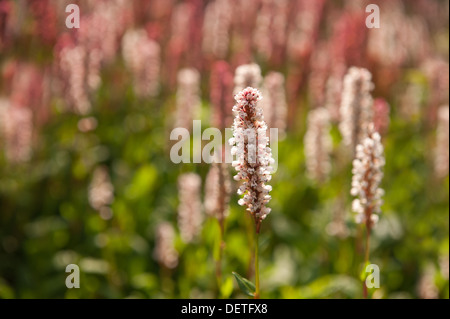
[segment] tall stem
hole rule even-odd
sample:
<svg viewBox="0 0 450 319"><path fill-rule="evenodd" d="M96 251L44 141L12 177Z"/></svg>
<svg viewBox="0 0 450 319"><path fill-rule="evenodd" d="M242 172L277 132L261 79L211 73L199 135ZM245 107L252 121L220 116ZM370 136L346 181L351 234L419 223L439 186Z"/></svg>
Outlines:
<svg viewBox="0 0 450 319"><path fill-rule="evenodd" d="M370 248L370 242L371 228L370 221L369 219L366 223L366 236L365 255L364 263L363 267L364 267L363 271L365 271L365 268L369 262ZM368 297L368 291L366 283L366 280L364 280L363 283L363 293L364 299L367 299Z"/></svg>
<svg viewBox="0 0 450 319"><path fill-rule="evenodd" d="M259 299L260 297L260 292L259 273L259 231L257 231L255 237L255 292L254 299Z"/></svg>
<svg viewBox="0 0 450 319"><path fill-rule="evenodd" d="M219 220L219 224L220 228L219 249L219 254L218 259L216 262L216 276L218 288L218 293L220 297L220 293L222 282L222 267L223 251L225 247L224 236L224 227L225 227L223 218Z"/></svg>
<svg viewBox="0 0 450 319"><path fill-rule="evenodd" d="M249 259L247 273L247 278L252 278L254 274L254 264L255 258L254 253L255 237L253 234L254 228L253 224L252 217L250 214L246 214L245 222L247 238L248 238L249 250L250 254Z"/></svg>

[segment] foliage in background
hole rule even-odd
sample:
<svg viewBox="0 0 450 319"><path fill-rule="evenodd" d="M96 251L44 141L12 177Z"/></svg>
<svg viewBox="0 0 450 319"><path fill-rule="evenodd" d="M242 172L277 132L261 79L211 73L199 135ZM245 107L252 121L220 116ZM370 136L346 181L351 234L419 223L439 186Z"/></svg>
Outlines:
<svg viewBox="0 0 450 319"><path fill-rule="evenodd" d="M177 226L178 193L177 180L182 173L198 172L204 183L209 164L172 164L169 156L172 143L169 139L176 111L176 83L171 68L176 58L177 37L173 34L176 12L183 12L181 5L193 6L203 15L208 1L141 1L129 13L133 22L123 22L123 27L145 27L149 35L161 45L160 92L152 97L143 97L136 93L133 75L126 67L118 47L114 58L100 69L101 84L89 94L94 129L80 130L81 115L71 112L66 98L54 92L60 85L52 71L57 55L56 42L69 32L64 26L65 6L52 1L0 1L0 23L3 11L10 15L9 29L0 31L0 64L3 76L0 82L0 99L12 97L8 73L15 61L34 65L43 75L52 74L49 97L41 108L33 106L32 153L30 160L20 163L9 162L5 152L0 152L0 298L185 298L246 297L239 290L232 272L252 278L252 220L237 203L239 197L233 192L226 224L222 287L218 288L215 279L215 265L220 229L215 218L205 218L200 236L188 245L182 241ZM432 290L431 297L449 298L448 266L449 246L449 176L436 177L434 163L436 140L435 104L448 102L448 1L400 1L403 16L416 18L427 28L426 43L417 42L418 47L433 46L427 57L441 56L447 63L447 69L437 69L447 77L446 87L437 87L422 65L426 58L408 57L399 65L382 65L375 55L358 57L362 47L352 48L363 31L353 33L351 19L344 21L354 10L349 1L327 2L313 37L304 25L306 39L316 39L308 50L318 52L321 41L335 42L334 49L343 40L351 49L344 56L349 65L365 66L374 73L376 89L373 95L387 100L391 110L388 130L382 137L386 158L382 187L386 193L379 222L372 235L371 262L380 266L382 288L372 290L373 298L424 298L424 291ZM231 21L229 52L221 56L234 67L250 57L241 57L250 51L251 60L260 65L264 75L272 71L282 72L287 80L289 116L286 138L278 143L278 169L271 182L271 213L263 224L259 241L262 298L362 298L359 276L363 259L363 237L351 211L351 162L346 157L337 121L332 124L331 174L325 182L316 182L308 177L304 149L307 115L317 101L309 81L318 71L307 52L271 41L272 54L268 57L263 45L246 43L253 33L242 20L235 17ZM201 72L201 117L203 129L210 126L211 105L209 91L210 65L219 57L202 52L202 19L198 19L199 25L190 27L191 48L180 48L183 58L173 67L194 66ZM174 244L180 260L174 269L163 268L154 257L157 224L169 222L177 229ZM97 211L88 198L94 173L99 166L107 169L114 197ZM80 289L67 289L65 267L72 263L79 264L81 271ZM90 1L76 1L86 13L93 9ZM305 5L311 1L285 1L291 5L299 2L303 11L314 10ZM251 9L271 1L245 1ZM251 15L254 19L268 11L256 9ZM379 53L384 60L389 48L378 47ZM278 54L289 49L296 52L279 59ZM335 28L348 37L332 36ZM0 148L4 150L5 136L0 135ZM289 42L292 46L302 40L295 38ZM445 91L447 96L441 99L435 97ZM382 8L388 1L375 1ZM230 110L234 102L230 95Z"/></svg>

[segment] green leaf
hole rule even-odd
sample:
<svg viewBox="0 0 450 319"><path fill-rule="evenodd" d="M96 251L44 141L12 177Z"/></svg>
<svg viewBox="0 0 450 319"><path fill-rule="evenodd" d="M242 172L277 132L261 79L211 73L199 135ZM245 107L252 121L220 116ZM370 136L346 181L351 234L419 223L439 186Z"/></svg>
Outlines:
<svg viewBox="0 0 450 319"><path fill-rule="evenodd" d="M226 278L222 284L220 289L221 297L221 298L228 299L231 295L233 291L233 280L231 276L230 276Z"/></svg>
<svg viewBox="0 0 450 319"><path fill-rule="evenodd" d="M291 296L288 298L295 299L306 299L329 298L333 296L340 296L346 298L356 298L360 292L361 288L360 282L354 277L343 275L328 275L321 277L306 285L302 286L296 291L291 291Z"/></svg>
<svg viewBox="0 0 450 319"><path fill-rule="evenodd" d="M133 178L131 184L127 186L126 190L126 194L127 198L133 200L147 196L151 193L155 186L158 180L158 171L155 166L151 165L152 164L147 164L138 169Z"/></svg>
<svg viewBox="0 0 450 319"><path fill-rule="evenodd" d="M0 277L0 299L13 299L14 297L14 292L13 290L7 283L4 279Z"/></svg>
<svg viewBox="0 0 450 319"><path fill-rule="evenodd" d="M236 280L241 291L248 296L253 297L256 289L254 284L247 279L241 276L237 273L236 272L232 272L232 273L236 279Z"/></svg>

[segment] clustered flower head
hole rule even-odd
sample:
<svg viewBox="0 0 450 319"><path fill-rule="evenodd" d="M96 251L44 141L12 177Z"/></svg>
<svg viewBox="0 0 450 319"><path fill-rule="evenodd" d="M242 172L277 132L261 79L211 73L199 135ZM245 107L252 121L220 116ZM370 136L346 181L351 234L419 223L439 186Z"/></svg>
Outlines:
<svg viewBox="0 0 450 319"><path fill-rule="evenodd" d="M9 102L3 101L5 102L0 101L2 110L0 112L4 113L1 117L0 129L2 129L2 134L4 138L4 147L6 159L11 163L22 163L30 160L32 152L32 142L33 122L32 113L30 109L26 107L19 107L10 105Z"/></svg>
<svg viewBox="0 0 450 319"><path fill-rule="evenodd" d="M254 218L258 233L261 222L272 210L265 205L270 201L271 197L269 193L273 188L269 185L265 184L271 180L271 174L273 161L271 150L268 146L269 141L266 135L267 127L263 118L263 112L258 103L262 97L260 92L254 88L249 87L239 92L235 97L237 104L232 108L235 115L233 127L233 138L228 142L233 146L231 151L233 155L236 155L236 159L232 164L238 173L234 178L237 181L245 181L239 188L237 193L244 196L237 202L242 206L247 206L247 209Z"/></svg>
<svg viewBox="0 0 450 319"><path fill-rule="evenodd" d="M288 32L286 48L289 58L296 59L307 57L312 51L318 34L325 1L298 1L297 2L294 8L298 13L294 17Z"/></svg>
<svg viewBox="0 0 450 319"><path fill-rule="evenodd" d="M264 114L264 119L270 128L276 128L279 130L279 134L283 137L285 134L287 118L287 105L285 92L284 85L285 80L283 74L276 72L270 72L264 79L264 95L265 97L262 101L262 106Z"/></svg>
<svg viewBox="0 0 450 319"><path fill-rule="evenodd" d="M442 58L430 58L425 61L421 67L428 81L429 95L428 102L430 106L435 107L448 103L449 99L449 84L450 80L449 76L449 72L443 70L449 70L449 61Z"/></svg>
<svg viewBox="0 0 450 319"><path fill-rule="evenodd" d="M212 67L210 81L210 99L212 107L211 120L212 125L222 130L231 125L232 119L232 113L229 106L232 98L233 82L233 76L227 61L216 61Z"/></svg>
<svg viewBox="0 0 450 319"><path fill-rule="evenodd" d="M171 33L167 48L167 61L170 61L167 66L168 80L170 88L175 87L177 74L183 57L184 57L189 46L189 37L190 25L194 22L193 18L192 2L180 2L171 9L170 27Z"/></svg>
<svg viewBox="0 0 450 319"><path fill-rule="evenodd" d="M261 3L261 8L256 19L255 28L253 36L253 42L256 50L266 60L270 59L277 62L282 58L281 52L286 44L287 36L286 28L289 23L289 0L263 0Z"/></svg>
<svg viewBox="0 0 450 319"><path fill-rule="evenodd" d="M244 89L248 87L260 87L261 83L263 79L261 74L261 70L258 64L252 63L254 64L247 64L239 66L235 71L234 83L235 85L234 94L237 94Z"/></svg>
<svg viewBox="0 0 450 319"><path fill-rule="evenodd" d="M416 62L421 60L430 54L430 48L428 38L428 27L425 19L417 15L411 15L406 12L406 6L398 1L390 1L381 7L382 22L386 30L382 32L377 32L378 28L370 29L367 36L367 54L370 59L382 66L394 69L408 62Z"/></svg>
<svg viewBox="0 0 450 319"><path fill-rule="evenodd" d="M196 69L188 68L187 69L183 69L178 72L178 85L176 99L176 112L175 127L180 127L188 129L192 127L192 120L199 114L197 114L200 110L201 103L200 98L200 74Z"/></svg>
<svg viewBox="0 0 450 319"><path fill-rule="evenodd" d="M327 79L326 85L325 100L325 107L329 112L330 116L330 120L334 123L338 123L340 119L340 107L342 95L343 77L340 76L339 71L338 71L333 74Z"/></svg>
<svg viewBox="0 0 450 319"><path fill-rule="evenodd" d="M349 229L346 223L345 212L345 207L344 203L342 199L338 199L333 205L332 212L333 210L333 217L330 223L326 227L326 232L331 236L335 236L342 239L348 237L350 233Z"/></svg>
<svg viewBox="0 0 450 319"><path fill-rule="evenodd" d="M372 121L373 117L373 100L370 92L373 90L374 86L371 80L372 77L370 72L364 68L351 67L345 77L341 104L341 122L339 127L345 144L353 148L357 145L361 143L362 139L367 135L367 128Z"/></svg>
<svg viewBox="0 0 450 319"><path fill-rule="evenodd" d="M48 0L44 0L42 1L28 1L26 5L28 6L27 10L31 13L34 19L35 25L32 30L33 34L38 37L39 40L46 44L53 44L59 30L58 29L57 11L52 1ZM14 11L19 10L25 10L22 3L20 8L13 8ZM0 13L2 13L1 8L5 2L8 3L7 1L1 1L0 6Z"/></svg>
<svg viewBox="0 0 450 319"><path fill-rule="evenodd" d="M98 211L103 219L109 219L113 216L109 205L113 204L114 198L114 187L112 183L109 175L108 170L105 166L100 166L95 169L93 175L92 180L89 186L88 193L88 199L91 207Z"/></svg>
<svg viewBox="0 0 450 319"><path fill-rule="evenodd" d="M17 106L29 107L31 109L42 109L44 92L44 72L46 71L41 70L33 64L14 61L10 61L11 65L10 92L10 101L12 105Z"/></svg>
<svg viewBox="0 0 450 319"><path fill-rule="evenodd" d="M145 30L141 29L142 30L130 30L126 32L122 40L122 52L126 64L133 74L134 80L134 88L137 95L143 97L147 96L154 97L159 91L160 59L160 47L158 43L150 39Z"/></svg>
<svg viewBox="0 0 450 319"><path fill-rule="evenodd" d="M377 214L381 213L382 197L385 191L379 187L383 177L382 169L385 165L384 148L381 142L381 138L379 133L375 131L373 125L370 125L368 129L368 135L361 143L357 145L355 158L353 162L353 167L352 171L353 175L352 182L351 195L357 197L352 204L352 209L356 214L356 223L364 223L371 227L377 222L379 217Z"/></svg>
<svg viewBox="0 0 450 319"><path fill-rule="evenodd" d="M231 191L231 184L230 177L227 165L224 161L214 160L206 178L205 185L205 200L204 205L206 214L212 217L216 218L220 221L227 217L229 208L229 203Z"/></svg>
<svg viewBox="0 0 450 319"><path fill-rule="evenodd" d="M64 33L59 36L58 41L55 47L55 52L58 57L59 69L61 81L65 84L66 92L66 98L76 113L83 115L89 114L91 107L91 103L89 100L89 94L99 88L101 84L101 70L104 65L112 62L116 54L120 37L128 25L126 17L129 10L129 3L122 1L98 1L87 4L86 9L87 13L81 16L80 27L76 33ZM58 6L57 12L65 12L63 5L54 3ZM60 18L66 19L66 16Z"/></svg>
<svg viewBox="0 0 450 319"><path fill-rule="evenodd" d="M96 118L94 117L86 117L79 120L77 126L79 131L84 133L92 131L96 129L98 124L98 122Z"/></svg>
<svg viewBox="0 0 450 319"><path fill-rule="evenodd" d="M129 25L128 17L131 10L130 2L118 0L110 1L93 1L90 6L90 12L82 15L80 25L78 36L79 40L89 51L98 50L101 57L102 62L111 62L115 56L119 43L119 39L125 30ZM63 8L59 9L64 12Z"/></svg>
<svg viewBox="0 0 450 319"><path fill-rule="evenodd" d="M327 81L330 74L331 68L331 59L329 51L329 45L326 43L319 43L316 49L311 56L311 69L309 79L309 88L311 103L314 107L320 107L325 105L325 101L327 92Z"/></svg>
<svg viewBox="0 0 450 319"><path fill-rule="evenodd" d="M428 264L422 274L419 280L417 288L417 292L419 296L419 298L424 299L439 299L439 290L435 282L436 271L433 264Z"/></svg>
<svg viewBox="0 0 450 319"><path fill-rule="evenodd" d="M157 226L156 233L156 245L154 253L154 257L160 264L169 269L175 268L178 264L178 254L174 247L175 232L171 224L166 222L163 222Z"/></svg>
<svg viewBox="0 0 450 319"><path fill-rule="evenodd" d="M84 47L80 46L73 47L64 47L60 53L60 67L63 77L68 81L68 99L73 107L75 112L82 115L88 114L91 110L91 104L89 98L86 80L88 76L88 70L86 66L87 57L87 53Z"/></svg>
<svg viewBox="0 0 450 319"><path fill-rule="evenodd" d="M226 58L229 46L229 30L231 26L231 13L232 15L231 3L227 0L216 0L209 3L206 8L204 17L203 34L203 50L208 53L210 53L221 59Z"/></svg>
<svg viewBox="0 0 450 319"><path fill-rule="evenodd" d="M201 180L200 176L194 173L187 173L179 176L178 183L179 198L178 215L178 225L182 240L187 243L192 242L200 232L203 220L202 209L202 205L200 197L201 185Z"/></svg>
<svg viewBox="0 0 450 319"><path fill-rule="evenodd" d="M438 112L438 118L437 137L435 153L435 171L438 177L445 177L449 172L449 106L442 106Z"/></svg>
<svg viewBox="0 0 450 319"><path fill-rule="evenodd" d="M330 154L332 147L332 141L329 133L331 128L328 110L322 107L323 108L317 108L309 112L308 117L308 129L305 135L304 141L307 171L311 178L320 182L326 178L331 169Z"/></svg>

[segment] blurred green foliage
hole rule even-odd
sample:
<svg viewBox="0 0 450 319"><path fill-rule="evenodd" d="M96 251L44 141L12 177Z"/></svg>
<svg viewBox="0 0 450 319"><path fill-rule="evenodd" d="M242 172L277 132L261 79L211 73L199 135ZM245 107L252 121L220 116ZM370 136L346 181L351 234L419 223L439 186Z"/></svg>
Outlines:
<svg viewBox="0 0 450 319"><path fill-rule="evenodd" d="M250 279L253 246L252 222L237 202L238 196L234 194L231 201L230 215L226 223L223 282L219 289L216 284L214 252L219 237L219 227L216 220L207 218L198 241L187 245L178 237L175 244L179 257L179 265L173 270L161 269L153 256L156 226L163 221L169 221L176 227L178 199L177 178L183 172L197 172L204 180L209 168L207 164L172 164L169 155L171 143L169 138L175 107L175 93L165 88L156 99L140 99L134 95L131 76L124 70L123 63L119 60L102 70L102 85L91 98L98 126L93 132L81 133L77 128L79 116L66 112L63 99L52 99L50 121L36 131L32 161L20 165L8 163L0 152L0 298L216 298L244 298L231 272L236 272ZM319 184L306 177L303 142L308 100L305 96L285 140L279 142L278 169L272 180L272 212L263 223L260 242L261 292L263 298L362 298L362 284L359 279L363 263L363 240L361 228L355 224L351 210L351 162L344 154L337 125L333 126L332 173L328 181ZM376 298L417 298L419 283L426 269L434 268L433 279L441 298L449 298L449 284L441 270L439 259L449 255L449 178L437 179L433 172L433 156L435 129L426 124L425 102L417 119L405 120L397 111L396 87L387 101L391 104L391 121L388 132L383 138L386 157L385 175L382 185L386 192L383 213L372 235L371 262L379 265L381 272L381 288L370 291ZM89 205L88 190L94 168L100 164L108 167L114 189L111 219L105 220ZM0 57L1 63L12 56L44 65L51 55L50 48L37 46L36 55L23 40L22 50L15 48ZM327 229L337 210L344 215L349 236L341 238L328 234ZM81 271L80 289L67 289L65 285L65 266L71 263L79 264ZM427 94L430 89L419 70L406 70L401 84L416 81ZM209 93L203 90L203 129L209 126ZM262 70L270 69L261 61ZM207 86L207 79L203 79L203 87Z"/></svg>

